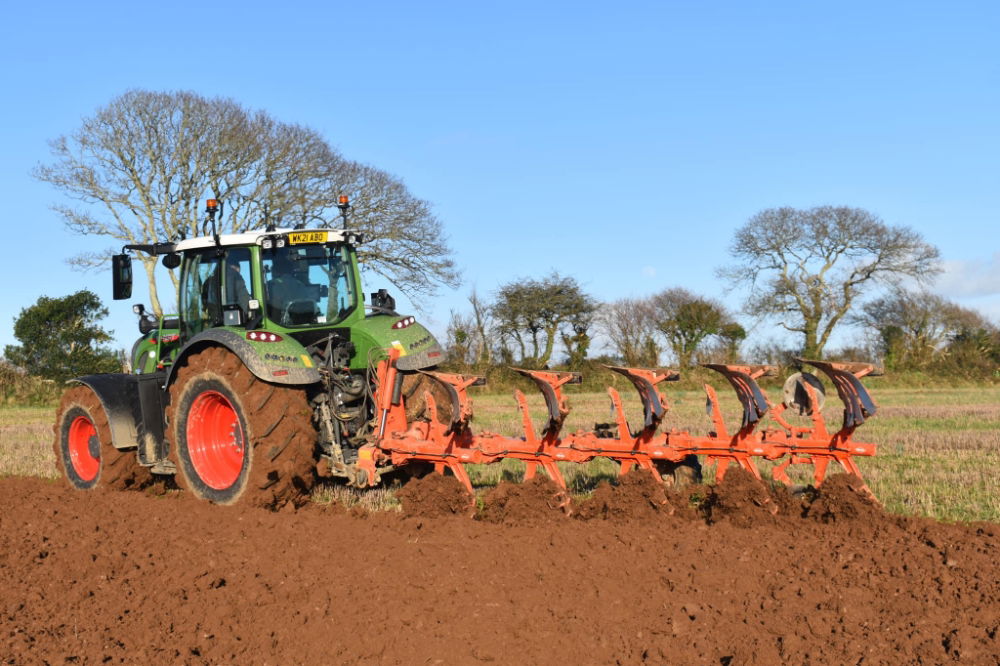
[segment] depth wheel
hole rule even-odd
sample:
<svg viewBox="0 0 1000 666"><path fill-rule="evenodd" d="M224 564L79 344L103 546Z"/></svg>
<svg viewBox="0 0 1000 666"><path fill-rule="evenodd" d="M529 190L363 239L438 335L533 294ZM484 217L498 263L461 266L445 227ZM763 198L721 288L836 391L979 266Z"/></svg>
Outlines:
<svg viewBox="0 0 1000 666"><path fill-rule="evenodd" d="M111 433L107 415L97 395L88 386L75 386L64 393L59 406L54 430L55 438L53 446L59 468L71 486L77 489L86 490L100 487L120 490L146 487L152 479L149 469L139 466L135 449L119 450L112 445Z"/></svg>
<svg viewBox="0 0 1000 666"><path fill-rule="evenodd" d="M418 372L404 374L401 394L404 401L406 418L409 423L418 420L428 420L432 416L427 409L425 392L431 393L437 405L436 417L439 422L448 425L451 419L451 399L445 387L438 381L428 376Z"/></svg>
<svg viewBox="0 0 1000 666"><path fill-rule="evenodd" d="M315 482L316 436L306 395L302 388L270 384L255 377L236 356L223 348L213 347L194 353L177 372L176 380L170 388L169 427L171 444L170 457L177 468L175 479L179 486L201 498L220 504L237 503L275 509L288 503L303 504Z"/></svg>
<svg viewBox="0 0 1000 666"><path fill-rule="evenodd" d="M689 485L701 483L702 479L702 468L697 455L688 455L681 462L655 461L656 468L660 473L662 479L665 484L674 488L680 488Z"/></svg>

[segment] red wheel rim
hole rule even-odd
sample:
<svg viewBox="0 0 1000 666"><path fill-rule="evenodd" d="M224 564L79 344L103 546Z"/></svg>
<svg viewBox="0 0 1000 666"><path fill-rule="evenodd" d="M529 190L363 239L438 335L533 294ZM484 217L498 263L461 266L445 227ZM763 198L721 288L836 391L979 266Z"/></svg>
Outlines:
<svg viewBox="0 0 1000 666"><path fill-rule="evenodd" d="M97 440L97 431L92 422L86 416L77 416L69 426L68 437L68 444L69 462L77 476L84 482L89 482L95 479L100 469L100 459L91 454L91 440Z"/></svg>
<svg viewBox="0 0 1000 666"><path fill-rule="evenodd" d="M230 401L221 393L214 391L206 391L195 398L188 414L186 429L187 448L191 464L199 478L209 487L216 490L223 490L232 486L240 476L245 458L245 439L238 415Z"/></svg>

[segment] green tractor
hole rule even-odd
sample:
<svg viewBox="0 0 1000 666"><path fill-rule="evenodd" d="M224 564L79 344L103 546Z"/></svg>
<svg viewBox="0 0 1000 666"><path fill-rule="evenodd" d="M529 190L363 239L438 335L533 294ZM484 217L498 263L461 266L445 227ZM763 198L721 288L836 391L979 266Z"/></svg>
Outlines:
<svg viewBox="0 0 1000 666"><path fill-rule="evenodd" d="M114 299L131 298L131 251L160 255L166 268L180 268L179 314L156 318L136 304L141 336L132 350L132 374L99 374L77 378L62 398L55 427L55 453L68 482L77 489L143 487L159 476L174 478L175 484L201 498L222 504L238 502L273 507L304 497L320 475L369 486L374 480L356 466L359 449L371 441L375 408L374 365L393 349L402 378L392 390L419 399L422 373L443 359L442 349L431 333L411 316L396 314L394 301L384 289L372 294L368 305L364 304L356 248L363 239L346 229L274 229L219 236L214 230L218 204L210 199L204 236L175 242L128 246L112 258ZM340 204L346 221L347 201Z"/></svg>

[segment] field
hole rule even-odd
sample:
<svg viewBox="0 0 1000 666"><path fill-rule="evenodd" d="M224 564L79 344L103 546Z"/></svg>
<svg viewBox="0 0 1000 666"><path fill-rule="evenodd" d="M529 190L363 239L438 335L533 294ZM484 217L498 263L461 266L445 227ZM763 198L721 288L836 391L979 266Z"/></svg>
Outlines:
<svg viewBox="0 0 1000 666"><path fill-rule="evenodd" d="M860 460L863 473L884 507L870 503L846 474L832 477L819 492L797 500L781 489L762 487L737 470L722 484L668 492L633 474L616 487L599 483L615 474L610 463L565 470L575 493L575 518L567 518L552 502L553 487L544 480L514 485L522 471L510 463L473 469L480 495L479 519L468 518L453 480L433 475L396 489L356 493L321 487L303 508L278 511L208 505L182 493L75 492L56 479L51 450L51 409L0 409L0 654L2 663L274 663L534 663L879 664L1000 662L1000 527L1000 389L876 390L880 411L856 436L879 445L878 457ZM487 395L476 398L476 428L516 434L512 399ZM693 392L670 392L673 408L667 426L705 431L704 398ZM606 398L598 394L576 394L567 431L608 420ZM837 420L839 407L828 403L829 419ZM535 401L532 413L541 420L541 401Z"/></svg>
<svg viewBox="0 0 1000 666"><path fill-rule="evenodd" d="M1000 523L1000 387L929 389L878 389L877 383L872 386L880 411L857 432L855 438L879 444L878 456L859 460L864 477L889 512L953 521L989 520ZM35 476L54 479L57 475L51 448L52 408L1 408L0 413L0 476ZM504 395L483 395L475 398L475 427L515 436L521 431L513 399ZM672 406L664 425L706 433L709 424L704 411L704 395L693 391L666 392ZM610 420L607 396L596 393L570 394L571 413L563 431L591 428L594 423ZM391 494L379 490L358 494L339 487L317 490L317 502L336 500L350 506L360 504L367 508L395 507ZM564 470L575 492L582 495L617 473L611 462L598 461L582 468L567 464ZM503 478L520 479L524 467L514 460L498 465L471 470L473 481L482 486L493 486ZM823 410L829 424L840 423L839 404L834 395ZM544 406L538 394L528 394L534 421L541 424ZM725 413L732 419L739 416L738 404L720 391ZM627 413L638 415L641 409L636 398L622 391ZM807 483L809 471L801 468L797 481Z"/></svg>

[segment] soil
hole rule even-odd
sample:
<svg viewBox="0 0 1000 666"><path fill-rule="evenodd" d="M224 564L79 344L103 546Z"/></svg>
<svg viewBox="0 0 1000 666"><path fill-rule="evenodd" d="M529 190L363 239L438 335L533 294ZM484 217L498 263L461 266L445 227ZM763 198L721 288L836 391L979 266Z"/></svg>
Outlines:
<svg viewBox="0 0 1000 666"><path fill-rule="evenodd" d="M210 663L538 663L819 664L1000 663L1000 525L948 525L885 514L845 479L831 478L819 493L802 501L776 495L731 472L722 488L689 488L695 499L666 494L673 516L631 481L607 488L590 520L575 520L545 506L537 523L513 510L532 501L509 490L500 521L377 512L358 516L313 505L277 510L208 504L182 492L156 496L140 491L74 490L58 483L28 477L0 480L0 663ZM639 495L634 514L616 501L631 492Z"/></svg>
<svg viewBox="0 0 1000 666"><path fill-rule="evenodd" d="M555 483L546 477L538 476L523 483L501 483L485 495L482 508L477 517L487 522L509 525L531 525L563 519L568 506L568 497Z"/></svg>
<svg viewBox="0 0 1000 666"><path fill-rule="evenodd" d="M421 478L412 479L396 493L402 506L404 515L411 517L438 518L452 516L471 516L474 510L473 498L455 477L431 473Z"/></svg>
<svg viewBox="0 0 1000 666"><path fill-rule="evenodd" d="M655 519L664 515L673 515L676 511L676 506L682 506L687 503L678 496L671 501L668 497L664 485L645 472L633 472L619 479L615 485L603 481L589 498L579 503L575 513L576 517L585 520L600 518L621 521L639 521Z"/></svg>

